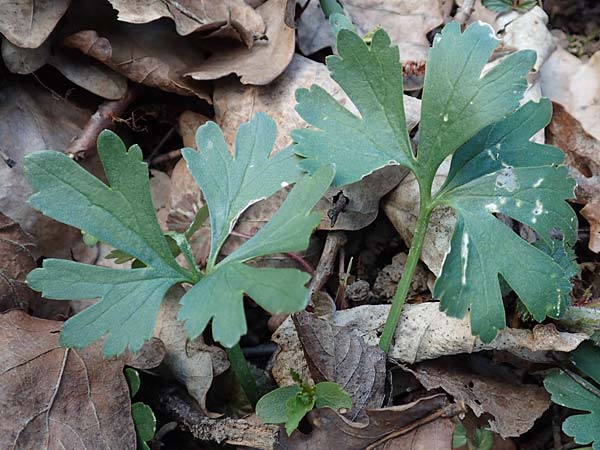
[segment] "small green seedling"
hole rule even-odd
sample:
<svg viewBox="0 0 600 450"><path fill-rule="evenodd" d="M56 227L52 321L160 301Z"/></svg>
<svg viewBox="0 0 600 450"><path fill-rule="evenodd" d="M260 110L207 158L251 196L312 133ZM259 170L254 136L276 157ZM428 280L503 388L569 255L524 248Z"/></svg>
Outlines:
<svg viewBox="0 0 600 450"><path fill-rule="evenodd" d="M583 376L568 370L559 370L547 376L544 381L545 388L551 395L551 400L555 403L575 410L586 411L589 414L578 414L568 417L564 422L562 426L564 433L574 438L577 444L593 444L592 449L600 450L600 347L595 343L589 341L582 344L570 354L570 360L575 367Z"/></svg>
<svg viewBox="0 0 600 450"><path fill-rule="evenodd" d="M449 316L461 318L470 312L472 333L489 343L505 325L505 314L501 292L501 282L507 284L517 295L536 321L559 316L566 310L570 289L570 272L539 246L531 245L499 220L498 214L503 214L531 227L548 249L556 248L557 233L564 248L576 242L577 226L576 215L565 200L573 197L574 184L562 163L565 155L557 148L532 142L530 138L547 125L551 117L551 103L546 99L520 105L527 85L526 76L536 60L535 51L519 51L505 58L484 74L483 70L498 42L492 28L485 24L472 24L463 33L457 23L449 23L435 38L428 59L423 90L417 152L413 150L406 124L403 101L402 67L398 50L384 30L377 30L367 43L352 30L342 29L337 34L338 56L327 57L327 65L333 78L352 101L361 116L352 113L319 86L297 90L297 111L313 128L294 130L295 152L303 158L300 166L311 174L327 163L337 166L333 185L340 186L355 182L386 165L399 165L411 170L419 184L420 208L408 258L380 342L383 351L388 351L421 253L432 212L440 206L449 206L457 213L457 221L442 271L435 285L433 296ZM434 178L442 163L453 156L446 182L435 193L432 188Z"/></svg>
<svg viewBox="0 0 600 450"><path fill-rule="evenodd" d="M291 371L294 380L296 384L275 389L261 398L256 405L256 414L263 422L275 424L285 423L285 428L289 437L296 429L304 416L314 408L322 408L327 407L337 410L345 409L349 410L352 406L351 398L337 383L329 382L321 382L313 386L304 380L298 373Z"/></svg>
<svg viewBox="0 0 600 450"><path fill-rule="evenodd" d="M455 427L453 434L452 443L452 448L459 448L465 446L470 450L492 450L494 439L493 433L489 430L480 428L476 428L471 439L466 428L462 423L458 422Z"/></svg>
<svg viewBox="0 0 600 450"><path fill-rule="evenodd" d="M137 402L132 404L131 411L137 438L137 450L151 450L147 442L153 438L156 432L156 419L152 410L148 405L142 402ZM137 370L127 367L124 372L127 382L129 386L131 398L135 397L140 387L140 378Z"/></svg>

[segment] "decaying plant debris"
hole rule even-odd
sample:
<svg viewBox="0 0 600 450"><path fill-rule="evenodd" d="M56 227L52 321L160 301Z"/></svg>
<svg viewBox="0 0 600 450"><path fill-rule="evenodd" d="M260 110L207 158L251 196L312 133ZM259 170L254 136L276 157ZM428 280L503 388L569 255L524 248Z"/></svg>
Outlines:
<svg viewBox="0 0 600 450"><path fill-rule="evenodd" d="M305 450L332 448L343 450L555 449L600 449L600 353L597 336L600 324L600 9L594 1L385 0L61 1L0 1L0 448L236 449ZM268 392L282 404L267 412L255 402Z"/></svg>

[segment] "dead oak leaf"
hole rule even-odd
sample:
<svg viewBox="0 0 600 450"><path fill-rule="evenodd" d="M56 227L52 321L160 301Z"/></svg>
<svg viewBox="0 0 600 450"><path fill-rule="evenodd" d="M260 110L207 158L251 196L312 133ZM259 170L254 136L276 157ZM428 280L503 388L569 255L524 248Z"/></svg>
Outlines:
<svg viewBox="0 0 600 450"><path fill-rule="evenodd" d="M66 11L70 3L70 0L45 0L41 1L31 0L0 0L0 33L4 35L8 40L19 47L32 48L37 48L44 42Z"/></svg>
<svg viewBox="0 0 600 450"><path fill-rule="evenodd" d="M234 30L245 44L251 48L255 37L264 34L265 25L261 16L242 0L230 0L226 2L210 0L165 0L161 1L151 0L109 0L113 7L119 11L118 19L125 22L140 24L154 21L163 17L171 18L175 23L177 31L180 35L187 35L196 32L222 32L228 29Z"/></svg>
<svg viewBox="0 0 600 450"><path fill-rule="evenodd" d="M453 397L456 402L463 402L468 405L477 417L485 413L492 415L495 419L490 421L490 429L504 438L519 436L533 427L534 423L550 406L550 397L543 387L531 384L525 384L519 380L515 373L509 369L492 364L488 359L472 355L468 357L462 355L458 357L448 357L416 364L412 369L404 368L415 375L427 390L441 388Z"/></svg>
<svg viewBox="0 0 600 450"><path fill-rule="evenodd" d="M194 70L189 70L185 75L196 80L214 80L234 73L239 76L243 84L265 85L271 82L284 71L293 57L295 45L295 30L285 23L288 0L268 0L256 9L267 25L266 32L266 38L259 41L250 49L241 45L233 47L230 45L215 49L215 53L204 63Z"/></svg>
<svg viewBox="0 0 600 450"><path fill-rule="evenodd" d="M565 152L570 174L577 181L576 194L576 201L586 206L580 211L590 224L589 249L596 253L600 253L600 140L586 132L581 123L567 111L564 107L557 103L553 103L553 116L547 130L548 142L559 147Z"/></svg>
<svg viewBox="0 0 600 450"><path fill-rule="evenodd" d="M201 50L193 45L191 41L174 33L166 23L158 22L142 25L136 25L119 23L102 30L86 30L78 32L64 39L62 44L76 49L96 59L115 71L135 82L181 95L190 96L194 95L206 101L211 102L209 90L205 84L182 76L185 72L203 63L204 58Z"/></svg>
<svg viewBox="0 0 600 450"><path fill-rule="evenodd" d="M164 350L160 341L156 340L147 345L139 354L103 360L101 344L96 344L81 350L62 348L58 342L62 322L49 321L32 317L21 311L12 311L0 316L0 433L0 441L12 448L42 449L78 449L85 448L134 450L136 446L136 435L132 418L130 396L123 369L126 364L139 368L155 367L162 360Z"/></svg>
<svg viewBox="0 0 600 450"><path fill-rule="evenodd" d="M367 408L378 408L383 404L386 373L386 360L385 353L377 346L367 346L361 337L354 335L349 327L339 327L332 325L330 321L305 312L293 315L295 326L306 357L311 375L315 383L326 381L338 383L352 398L352 409L347 415L351 420L355 420Z"/></svg>

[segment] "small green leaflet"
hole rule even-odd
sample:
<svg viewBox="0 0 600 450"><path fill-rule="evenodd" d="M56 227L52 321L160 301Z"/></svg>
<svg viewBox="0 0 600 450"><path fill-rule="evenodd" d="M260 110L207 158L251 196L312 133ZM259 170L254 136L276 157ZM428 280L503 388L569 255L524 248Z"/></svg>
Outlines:
<svg viewBox="0 0 600 450"><path fill-rule="evenodd" d="M104 352L107 356L121 354L127 347L135 352L151 337L161 301L169 288L179 282L190 281L191 273L177 264L158 224L150 195L148 171L139 146L132 146L128 151L121 140L113 132L105 131L99 135L98 150L110 187L104 184L65 155L51 151L36 152L27 156L25 163L25 176L35 192L28 200L32 207L59 221L76 227L142 261L148 267L141 269L120 270L83 264L65 260L45 259L43 268L32 271L27 278L28 284L47 298L71 300L86 298L101 298L102 300L69 319L65 324L61 337L61 345L78 348L87 346L105 335Z"/></svg>
<svg viewBox="0 0 600 450"><path fill-rule="evenodd" d="M297 428L303 417L315 407L320 408L328 407L336 410L352 408L352 399L337 383L329 382L322 382L313 387L302 381L300 385L296 384L276 389L261 398L256 405L256 415L265 423L284 423L288 437Z"/></svg>
<svg viewBox="0 0 600 450"><path fill-rule="evenodd" d="M573 197L574 182L568 178L566 169L559 166L565 158L559 149L533 143L528 140L550 121L552 105L546 100L519 105L527 85L526 76L536 60L535 51L521 51L508 56L482 76L482 71L498 43L492 28L485 24L472 24L462 33L457 23L450 23L436 36L428 59L424 85L418 151L413 154L405 123L402 95L402 70L397 49L383 30L375 31L370 44L348 29L339 31L337 45L339 56L329 57L327 63L333 77L345 91L361 114L357 117L317 86L297 91L297 111L313 128L293 131L294 149L303 159L301 167L311 173L322 164L336 164L335 185L351 183L388 164L398 164L414 171L421 190L421 211L428 215L438 205L449 205L457 211L458 220L442 273L436 284L433 297L441 300L441 308L451 316L462 317L470 310L473 333L489 343L506 324L499 280L501 276L518 295L536 320L559 316L566 308L572 271L549 254L523 240L493 215L502 213L532 227L549 249L553 249L552 234L558 229L568 247L576 241L576 217L565 200ZM440 165L449 155L453 155L451 170L444 187L433 196L431 191L433 179Z"/></svg>
<svg viewBox="0 0 600 450"><path fill-rule="evenodd" d="M544 386L551 396L553 402L568 408L590 412L586 414L578 414L568 417L564 422L562 427L565 434L574 438L577 444L593 444L593 450L600 450L600 348L591 342L585 342L576 349L570 356L572 362L580 371L592 379L596 385L574 373L567 373L562 370L552 373L544 379Z"/></svg>
<svg viewBox="0 0 600 450"><path fill-rule="evenodd" d="M535 0L516 0L518 1L510 0L482 0L482 5L488 9L495 12L503 13L512 11L513 9L519 12L525 12L530 10L539 3Z"/></svg>
<svg viewBox="0 0 600 450"><path fill-rule="evenodd" d="M324 166L312 176L303 175L272 219L255 235L226 258L217 264L191 289L182 298L178 319L186 321L185 326L190 338L196 338L204 329L212 318L213 339L228 347L232 347L247 330L243 306L243 293L248 294L255 302L272 313L290 313L303 309L308 302L307 289L303 286L311 279L307 273L294 269L256 268L243 264L248 260L270 254L297 251L307 247L310 235L320 220L320 214L310 212L330 185L334 175L333 166ZM191 168L201 187L205 181L194 171L197 165ZM211 213L213 206L211 201L207 196L207 202Z"/></svg>
<svg viewBox="0 0 600 450"><path fill-rule="evenodd" d="M156 432L156 419L152 410L147 404L141 402L132 403L132 417L136 431L138 446L137 445L138 450L149 450L150 448L147 443L149 441L153 438Z"/></svg>
<svg viewBox="0 0 600 450"><path fill-rule="evenodd" d="M210 211L211 237L211 250L208 263L209 268L215 264L220 249L228 236L240 214L250 205L271 195L283 187L296 181L300 174L297 165L297 159L290 148L281 151L273 157L269 157L275 141L277 131L275 123L265 114L257 113L251 121L240 126L235 139L235 157L231 156L220 128L213 122L209 122L198 129L196 137L199 152L187 147L182 152L190 170L202 190Z"/></svg>

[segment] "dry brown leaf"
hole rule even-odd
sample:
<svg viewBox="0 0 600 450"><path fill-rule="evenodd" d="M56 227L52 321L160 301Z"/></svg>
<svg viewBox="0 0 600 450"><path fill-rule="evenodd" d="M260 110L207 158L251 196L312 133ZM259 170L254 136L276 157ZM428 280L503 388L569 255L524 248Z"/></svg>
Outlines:
<svg viewBox="0 0 600 450"><path fill-rule="evenodd" d="M0 433L0 442L12 448L35 449L78 449L85 448L135 450L136 438L131 412L130 394L123 372L124 364L146 369L157 366L165 353L161 341L155 340L145 346L139 354L109 359L103 359L101 342L80 350L61 348L58 341L62 323L34 318L21 311L13 311L0 316Z"/></svg>
<svg viewBox="0 0 600 450"><path fill-rule="evenodd" d="M266 24L266 39L257 41L251 49L241 45L235 47L229 46L215 49L215 54L202 64L192 70L188 70L186 75L196 80L214 80L234 73L240 76L240 81L245 84L265 85L271 82L284 71L290 62L294 53L295 43L295 30L286 24L285 20L287 0L269 0L256 9Z"/></svg>
<svg viewBox="0 0 600 450"><path fill-rule="evenodd" d="M452 440L455 424L452 419L443 418L424 425L407 434L392 440L373 450L452 450Z"/></svg>
<svg viewBox="0 0 600 450"><path fill-rule="evenodd" d="M386 355L378 346L366 346L360 336L355 336L349 327L336 327L327 320L305 312L293 315L296 329L305 354L312 377L315 383L326 381L338 383L352 398L352 409L345 416L355 421L365 409L379 408L383 405L386 373Z"/></svg>
<svg viewBox="0 0 600 450"><path fill-rule="evenodd" d="M127 79L104 65L91 58L82 55L75 50L62 47L52 49L49 40L36 49L28 49L15 46L5 39L2 43L2 57L7 67L11 72L24 75L32 73L46 64L52 65L68 79L77 85L103 98L115 100L121 98L127 89Z"/></svg>
<svg viewBox="0 0 600 450"><path fill-rule="evenodd" d="M174 378L185 386L188 392L196 401L206 416L214 416L206 410L206 395L212 383L213 378L226 371L229 367L229 362L223 349L205 344L202 335L194 340L189 340L183 323L177 320L177 313L179 309L179 300L185 291L181 287L170 291L162 302L155 329L154 335L164 343L166 353L162 365Z"/></svg>
<svg viewBox="0 0 600 450"><path fill-rule="evenodd" d="M17 307L27 310L31 304L40 298L38 294L29 288L25 283L25 278L30 271L37 267L35 253L35 245L32 237L23 231L19 225L0 212L0 312Z"/></svg>
<svg viewBox="0 0 600 450"><path fill-rule="evenodd" d="M442 417L456 413L457 408L452 405L448 405L448 401L444 395L438 395L420 399L408 404L379 409L366 410L367 416L366 420L359 422L352 422L328 407L308 413L308 420L312 427L311 433L307 434L296 431L289 438L281 432L280 437L280 444L276 449L281 450L295 450L336 449L351 450L379 449L383 448L373 444L391 433L401 430L406 434L413 431L411 424L416 428L420 422L428 423L426 417L437 414Z"/></svg>
<svg viewBox="0 0 600 450"><path fill-rule="evenodd" d="M414 374L427 390L441 388L453 397L456 402L465 402L478 418L486 412L495 418L489 422L490 429L504 438L519 436L532 428L535 421L550 407L550 397L543 387L532 384L524 384L513 371L504 367L495 365L485 358L448 357L439 360L420 363L407 370Z"/></svg>
<svg viewBox="0 0 600 450"><path fill-rule="evenodd" d="M566 155L566 162L569 166L571 176L577 181L576 191L576 202L586 205L580 212L590 224L589 249L596 253L600 253L600 140L587 133L580 123L559 104L554 103L552 120L547 130L548 141L562 149Z"/></svg>
<svg viewBox="0 0 600 450"><path fill-rule="evenodd" d="M532 330L508 328L500 331L495 339L487 345L471 334L469 318L459 319L450 317L440 310L437 301L418 304L408 304L404 306L395 335L395 340L388 353L389 357L408 364L454 354L472 353L487 350L497 350L506 351L524 360L543 363L555 361L547 354L554 351L565 352L572 351L582 342L588 338L588 334L559 332L553 324L538 325ZM377 345L391 305L364 305L336 312L332 319L334 325L354 329L356 334L362 337L367 346ZM273 334L272 340L280 346L280 350L276 355L272 372L274 379L279 383L286 384L286 379L281 376L289 372L290 367L301 374L308 374L308 368L297 333L292 321L289 317Z"/></svg>
<svg viewBox="0 0 600 450"><path fill-rule="evenodd" d="M560 104L576 119L581 123L584 129L596 139L600 139L600 86L600 51L596 53L585 63L559 46L550 56L540 70L541 80L541 87L543 95Z"/></svg>
<svg viewBox="0 0 600 450"><path fill-rule="evenodd" d="M0 88L0 118L0 135L2 139L0 146L0 178L2 185L0 192L0 211L14 220L27 232L33 235L42 255L69 258L69 253L73 243L82 237L78 231L57 222L36 212L28 206L26 202L31 190L23 175L23 167L24 157L31 152L48 149L63 150L78 136L91 113L75 106L67 100L55 96L35 82L21 78L7 78Z"/></svg>
<svg viewBox="0 0 600 450"><path fill-rule="evenodd" d="M142 84L178 94L188 96L195 95L207 102L211 101L208 87L203 83L184 77L184 73L192 68L203 64L203 52L189 40L175 34L165 22L157 22L143 25L136 25L117 23L104 30L87 30L78 32L64 39L62 44L76 49L94 58L133 81Z"/></svg>
<svg viewBox="0 0 600 450"><path fill-rule="evenodd" d="M44 0L40 1L32 0L0 0L0 32L10 41L14 44L20 47L35 48L39 47L47 38L66 11L70 3L70 0Z"/></svg>
<svg viewBox="0 0 600 450"><path fill-rule="evenodd" d="M241 39L249 46L253 45L254 38L262 35L265 29L265 25L260 15L242 0L228 0L227 2L210 0L109 0L113 7L119 11L118 19L125 22L140 24L154 21L163 17L171 18L175 23L177 31L180 35L187 35L194 32L223 32L230 28L236 31Z"/></svg>

